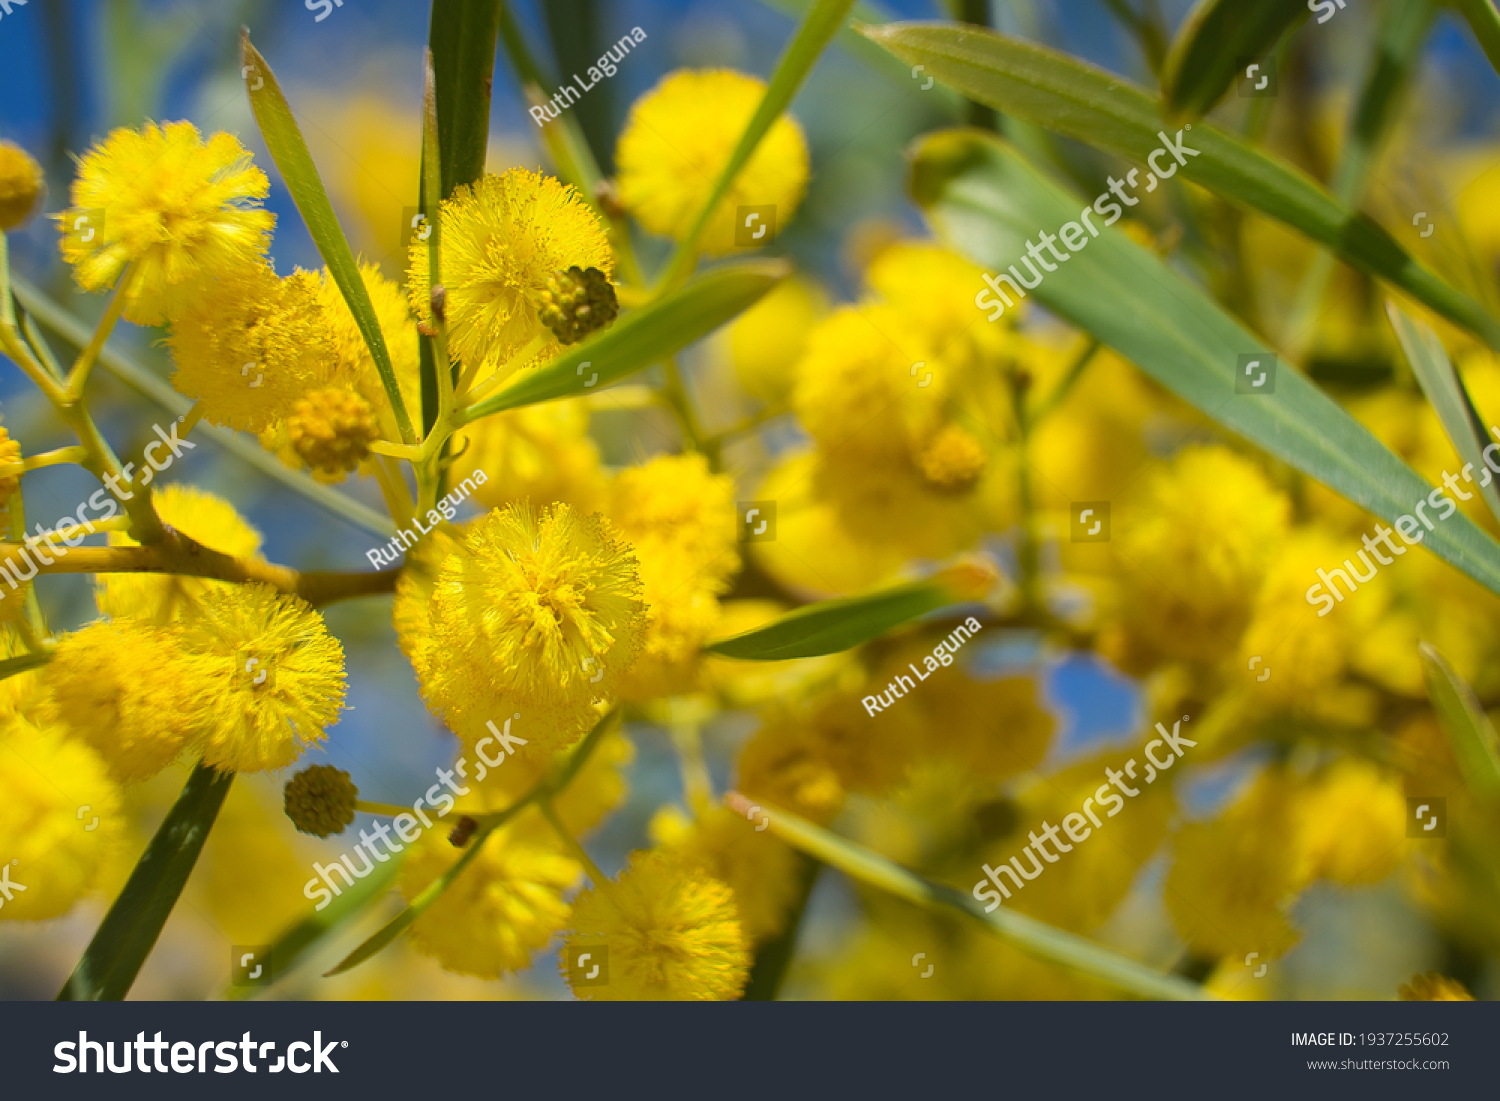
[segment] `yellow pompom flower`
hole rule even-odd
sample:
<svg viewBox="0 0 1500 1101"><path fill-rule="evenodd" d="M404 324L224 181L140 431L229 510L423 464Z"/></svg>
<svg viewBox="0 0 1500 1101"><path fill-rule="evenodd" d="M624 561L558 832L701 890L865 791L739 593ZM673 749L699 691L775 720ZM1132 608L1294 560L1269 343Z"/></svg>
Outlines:
<svg viewBox="0 0 1500 1101"><path fill-rule="evenodd" d="M616 150L620 202L650 232L681 239L688 233L706 196L725 167L736 144L764 96L767 84L754 77L728 70L680 70L666 76L632 106ZM809 169L808 149L799 124L785 114L774 123L711 215L699 246L708 255L723 255L735 248L738 206L775 206L775 233L789 223L805 192Z"/></svg>
<svg viewBox="0 0 1500 1101"><path fill-rule="evenodd" d="M0 719L0 847L0 859L12 890L0 909L0 920L43 920L65 914L81 896L93 889L112 860L125 823L118 788L97 754L83 743L62 737L50 724L40 728L13 714Z"/></svg>
<svg viewBox="0 0 1500 1101"><path fill-rule="evenodd" d="M254 270L220 292L202 299L176 317L168 340L176 368L171 381L180 394L200 400L204 418L215 424L258 433L286 417L307 391L330 385L338 368L332 332L318 297L318 275L300 270L282 280L266 267Z"/></svg>
<svg viewBox="0 0 1500 1101"><path fill-rule="evenodd" d="M660 809L649 824L649 835L662 848L678 855L685 863L701 865L711 877L730 885L746 939L754 944L782 933L799 894L797 853L768 832L759 832L742 816L724 807L715 807L694 823L674 806Z"/></svg>
<svg viewBox="0 0 1500 1101"><path fill-rule="evenodd" d="M203 728L203 763L223 771L253 772L284 767L294 762L308 746L323 742L326 728L338 718L345 698L344 654L340 643L329 633L320 614L303 600L254 582L207 594L180 623L181 646L192 657L181 663L184 679L196 682L201 710L196 717Z"/></svg>
<svg viewBox="0 0 1500 1101"><path fill-rule="evenodd" d="M23 451L18 441L14 440L4 426L0 424L0 465L16 465L23 461ZM11 497L18 491L20 484L20 474L12 474L0 477L0 509L7 508Z"/></svg>
<svg viewBox="0 0 1500 1101"><path fill-rule="evenodd" d="M902 314L908 323L919 331L944 362L963 372L998 360L1013 340L1008 324L976 324L975 295L984 288L983 270L954 251L932 241L900 241L881 250L872 260L865 281L874 293Z"/></svg>
<svg viewBox="0 0 1500 1101"><path fill-rule="evenodd" d="M55 217L63 234L62 254L73 265L76 282L87 291L100 291L114 284L128 263L137 265L124 316L137 324L154 325L170 319L193 301L222 297L237 280L262 266L275 216L257 206L270 193L267 176L250 162L250 152L232 135L217 132L205 141L192 123L174 122L163 124L147 123L141 130L117 129L82 157L71 191L72 208Z"/></svg>
<svg viewBox="0 0 1500 1101"><path fill-rule="evenodd" d="M582 401L566 400L533 405L493 415L467 426L455 436L454 449L457 454L449 480L453 485L481 470L486 474L486 482L473 493L474 499L493 509L528 500L538 508L564 500L585 514L599 509L603 503L604 480L598 448L588 434L589 413Z"/></svg>
<svg viewBox="0 0 1500 1101"><path fill-rule="evenodd" d="M695 576L726 578L739 567L736 539L734 484L729 477L711 472L703 454L659 455L645 464L625 469L611 482L608 516L624 538L632 544L643 558L656 548L670 544L680 553Z"/></svg>
<svg viewBox="0 0 1500 1101"><path fill-rule="evenodd" d="M637 559L601 516L582 516L565 503L551 506L538 516L525 504L489 513L468 525L435 569L431 599L421 615L396 616L404 647L411 655L428 705L469 745L486 734L486 723L520 713L520 733L542 748L557 748L574 741L595 718L594 702L610 696L639 651L646 619Z"/></svg>
<svg viewBox="0 0 1500 1101"><path fill-rule="evenodd" d="M1127 586L1128 627L1163 655L1191 661L1214 661L1232 651L1248 623L1262 578L1289 528L1290 504L1252 462L1222 447L1189 447L1178 454L1168 468L1152 471L1140 492L1115 512L1113 523Z"/></svg>
<svg viewBox="0 0 1500 1101"><path fill-rule="evenodd" d="M803 354L809 334L828 310L827 297L817 284L798 276L793 276L778 283L762 298L736 318L728 330L728 340L737 378L748 393L768 403L784 402L794 386L794 371Z"/></svg>
<svg viewBox="0 0 1500 1101"><path fill-rule="evenodd" d="M337 388L315 390L296 402L287 421L287 432L292 449L320 482L338 482L354 471L369 454L369 445L379 437L379 427L371 405L356 391Z"/></svg>
<svg viewBox="0 0 1500 1101"><path fill-rule="evenodd" d="M419 952L435 958L447 970L491 980L529 966L532 952L541 948L568 922L568 906L562 895L577 879L580 869L539 822L517 822L493 832L469 867L412 926L412 943ZM442 830L430 830L410 847L398 880L403 894L409 901L450 868L464 853L450 844Z"/></svg>
<svg viewBox="0 0 1500 1101"><path fill-rule="evenodd" d="M381 416L385 439L399 439L389 408L390 403L372 355L340 288L325 268L320 272L315 292L331 337L336 366L332 381L339 386L357 390ZM386 278L375 264L361 264L360 273L387 349L402 398L409 415L414 418L420 406L420 342L416 323L405 288Z"/></svg>
<svg viewBox="0 0 1500 1101"><path fill-rule="evenodd" d="M285 784L283 792L283 810L299 831L323 838L341 833L354 821L358 791L347 772L328 765L314 765L299 772Z"/></svg>
<svg viewBox="0 0 1500 1101"><path fill-rule="evenodd" d="M987 459L986 451L973 434L958 424L950 423L938 431L916 456L917 467L926 483L934 490L941 493L960 494L972 489L978 482L984 470Z"/></svg>
<svg viewBox="0 0 1500 1101"><path fill-rule="evenodd" d="M195 487L174 483L157 491L152 501L162 522L208 548L237 558L258 560L263 537L227 501ZM112 617L136 617L159 625L174 621L208 593L233 588L232 583L177 575L162 576L122 573L103 573L96 578L96 602L101 614ZM126 533L111 532L108 539L113 546L138 546Z"/></svg>
<svg viewBox="0 0 1500 1101"><path fill-rule="evenodd" d="M35 211L45 190L45 179L39 164L22 148L8 141L0 141L0 232L7 232L24 224Z"/></svg>
<svg viewBox="0 0 1500 1101"><path fill-rule="evenodd" d="M153 776L197 744L205 733L204 724L222 716L204 716L197 692L197 678L183 676L181 644L170 630L128 619L96 622L60 640L43 677L50 694L44 718L96 750L120 782L140 781Z"/></svg>
<svg viewBox="0 0 1500 1101"><path fill-rule="evenodd" d="M1304 787L1298 799L1302 810L1301 846L1312 875L1349 886L1379 882L1394 869L1405 848L1406 805L1401 785L1382 776L1373 766L1359 760L1343 759L1315 782Z"/></svg>
<svg viewBox="0 0 1500 1101"><path fill-rule="evenodd" d="M634 854L618 881L594 885L573 901L572 930L567 937L568 951L594 946L608 946L609 982L573 989L578 998L609 1001L730 1000L740 995L748 978L750 961L730 886L704 875L701 866L655 851Z"/></svg>
<svg viewBox="0 0 1500 1101"><path fill-rule="evenodd" d="M923 444L932 437L943 420L943 404L951 383L950 372L920 334L894 309L881 303L862 307L842 307L813 330L797 372L798 379L792 400L798 416L823 453L842 466L908 466Z"/></svg>
<svg viewBox="0 0 1500 1101"><path fill-rule="evenodd" d="M440 206L443 275L449 351L467 366L479 369L478 381L504 365L519 369L558 355L562 346L540 317L551 279L571 267L598 268L607 278L613 273L613 255L600 220L574 188L548 176L517 168L500 175L486 175L472 185L459 186ZM424 322L431 323L432 309L427 242L412 240L408 276L413 311ZM524 362L509 362L524 355Z"/></svg>
<svg viewBox="0 0 1500 1101"><path fill-rule="evenodd" d="M1252 950L1266 957L1279 957L1295 944L1299 936L1287 917L1290 902L1308 880L1306 862L1300 859L1297 845L1300 823L1295 804L1295 785L1282 769L1274 768L1262 774L1217 821L1185 825L1174 837L1175 860L1164 885L1164 900L1178 931L1199 954L1242 958Z"/></svg>

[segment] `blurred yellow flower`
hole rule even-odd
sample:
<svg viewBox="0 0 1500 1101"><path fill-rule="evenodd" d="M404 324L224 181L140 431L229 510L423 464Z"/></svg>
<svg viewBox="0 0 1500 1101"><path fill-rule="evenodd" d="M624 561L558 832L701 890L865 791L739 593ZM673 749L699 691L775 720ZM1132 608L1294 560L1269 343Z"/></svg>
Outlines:
<svg viewBox="0 0 1500 1101"><path fill-rule="evenodd" d="M270 193L266 174L250 163L250 152L232 135L217 132L206 140L188 121L145 125L139 130L117 128L81 158L71 192L72 207L55 217L62 234L62 252L82 289L96 292L113 285L128 264L137 265L123 316L139 325L155 325L171 319L193 302L236 295L235 284L262 267L275 217L256 205Z"/></svg>
<svg viewBox="0 0 1500 1101"><path fill-rule="evenodd" d="M7 141L0 141L0 232L7 232L24 224L36 210L45 191L45 178L40 166L23 148Z"/></svg>
<svg viewBox="0 0 1500 1101"><path fill-rule="evenodd" d="M681 240L685 236L763 97L767 86L759 79L729 70L680 70L668 75L633 104L616 148L620 200L648 231ZM775 207L773 227L762 210L761 227L779 233L791 220L805 192L809 169L808 151L800 126L786 114L774 122L711 215L699 246L708 255L723 255L736 247L737 209L744 206Z"/></svg>
<svg viewBox="0 0 1500 1101"><path fill-rule="evenodd" d="M704 875L700 866L657 851L635 853L617 881L594 885L575 899L567 947L573 950L595 945L608 945L609 983L573 988L578 998L610 1001L701 1000L731 1000L740 994L748 978L750 961L730 886Z"/></svg>

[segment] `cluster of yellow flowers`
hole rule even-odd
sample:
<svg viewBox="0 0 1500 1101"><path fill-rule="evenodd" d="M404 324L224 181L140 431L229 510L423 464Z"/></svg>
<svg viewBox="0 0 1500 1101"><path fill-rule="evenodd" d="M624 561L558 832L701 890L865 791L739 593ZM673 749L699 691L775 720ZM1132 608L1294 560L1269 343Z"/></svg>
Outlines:
<svg viewBox="0 0 1500 1101"><path fill-rule="evenodd" d="M430 243L412 240L402 286L370 264L358 269L379 333L370 333L330 270L275 273L268 180L239 140L179 122L116 130L80 159L61 247L81 289L114 294L110 317L165 328L175 387L209 423L256 434L264 448L323 483L375 478L398 527L450 485L482 470L476 520L438 523L390 576L394 630L427 706L471 761L496 722L515 716L522 741L453 803L459 831L427 830L404 857L398 885L411 901L464 864L412 925L412 945L447 969L491 980L521 970L560 936L564 961L607 945L610 982L574 985L579 998L738 998L759 950L792 927L814 872L786 842L717 804L698 733L711 715L740 710L757 720L733 758L730 786L966 891L978 866L1011 853L1034 824L1079 806L1115 757L1097 753L1052 767L1059 739L1038 659L993 670L935 644L955 626L951 610L850 652L765 665L709 655L704 644L772 621L801 601L866 592L911 576L916 565L1003 544L1007 583L987 600L986 620L1093 649L1144 685L1147 720L1192 714L1199 766L1255 746L1257 764L1214 810L1180 821L1178 769L1131 806L1107 842L1082 849L1007 905L1079 934L1104 928L1155 855L1166 852L1163 904L1192 968L1231 996L1244 954L1284 955L1301 935L1290 908L1315 881L1355 887L1404 873L1433 920L1458 940L1490 946L1474 920L1474 898L1494 896L1469 864L1413 857L1403 843L1404 798L1457 771L1426 704L1415 640L1431 638L1482 691L1500 686L1497 598L1418 555L1321 621L1301 597L1316 567L1336 563L1367 518L1328 492L1236 446L1111 353L1016 310L994 326L971 306L980 269L937 241L892 237L866 255L858 301L837 307L810 278L789 278L736 321L721 344L760 420L791 414L806 433L787 451L758 450L739 481L683 416L684 449L611 468L591 431L591 396L444 421L413 445L371 344L384 345L404 409L422 410L422 340L451 358L450 397L464 409L614 322L625 265L611 221L621 217L715 257L734 249L736 207L773 204L785 224L807 190L808 147L795 121L779 118L701 227L699 209L767 88L751 76L715 69L670 74L633 106L618 145L617 211L550 176L518 167L459 186L440 205L441 286L432 286ZM110 551L162 554L162 564L99 571L96 621L52 640L18 596L0 606L0 659L39 658L0 685L0 853L48 870L0 919L52 918L105 882L128 789L184 758L227 773L285 769L324 740L345 705L345 657L303 579L261 557L262 536L225 500L189 486L141 487L139 504L109 530ZM872 926L821 967L826 989L848 996L1099 997L1101 986L864 895ZM621 806L634 747L611 723L618 711L670 729L682 760L685 804L657 808L645 848L613 879L599 872L579 842ZM1428 406L1394 389L1355 405L1370 428L1427 476L1454 462ZM325 837L369 812L344 775L317 765L290 780L284 805L299 829ZM0 227L18 226L37 207L41 177L28 157L0 144ZM1077 500L1113 502L1111 542L1071 543L1067 513ZM10 532L26 456L0 427L0 520ZM738 497L776 503L776 538L739 545ZM1464 372L1481 407L1500 408L1500 368L1470 348ZM911 698L874 712L861 704L935 655ZM904 960L915 941L940 960L938 981L913 992ZM74 808L88 804L106 825L104 841L79 839ZM1441 977L1414 981L1411 996L1462 997ZM217 566L179 572L183 554ZM414 500L397 457L413 461ZM115 469L100 450L88 469Z"/></svg>

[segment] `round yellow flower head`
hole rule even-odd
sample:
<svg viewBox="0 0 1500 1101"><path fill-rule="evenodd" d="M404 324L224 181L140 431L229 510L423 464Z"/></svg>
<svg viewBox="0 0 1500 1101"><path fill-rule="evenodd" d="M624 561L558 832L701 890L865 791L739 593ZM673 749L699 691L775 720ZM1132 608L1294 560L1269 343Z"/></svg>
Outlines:
<svg viewBox="0 0 1500 1101"><path fill-rule="evenodd" d="M1403 1001L1474 1001L1473 997L1461 983L1435 972L1414 975L1409 983L1401 985L1398 991L1399 999Z"/></svg>
<svg viewBox="0 0 1500 1101"><path fill-rule="evenodd" d="M13 439L4 426L0 424L0 465L22 463L23 453L19 442ZM21 477L17 474L0 477L0 508L7 507L11 498L19 488Z"/></svg>
<svg viewBox="0 0 1500 1101"><path fill-rule="evenodd" d="M1114 529L1128 586L1129 627L1163 654L1191 661L1213 661L1232 651L1248 623L1262 579L1289 526L1290 504L1253 462L1221 447L1189 447L1178 454L1168 468L1153 471L1134 498L1114 514Z"/></svg>
<svg viewBox="0 0 1500 1101"><path fill-rule="evenodd" d="M688 233L709 190L724 169L738 141L765 94L766 84L757 78L729 70L681 70L667 75L632 106L616 150L619 197L626 209L650 232L680 239ZM737 209L742 206L775 207L769 218L763 210L761 228L769 230L767 241L790 221L805 193L809 169L808 151L801 128L789 115L777 118L712 214L701 240L701 250L710 255L723 255L736 247Z"/></svg>
<svg viewBox="0 0 1500 1101"><path fill-rule="evenodd" d="M147 123L141 130L117 129L82 157L71 191L72 208L55 216L63 235L62 252L82 289L98 292L114 284L128 263L137 265L124 316L139 325L158 325L198 299L221 297L241 277L262 266L275 216L256 205L270 193L266 175L250 163L250 153L233 135L218 133L205 140L188 121L161 124Z"/></svg>
<svg viewBox="0 0 1500 1101"><path fill-rule="evenodd" d="M487 481L472 494L475 500L494 509L527 500L540 507L564 500L586 514L602 507L604 482L598 448L588 434L589 410L580 400L563 400L528 406L486 417L457 433L454 448L458 455L451 470L450 485L483 470Z"/></svg>
<svg viewBox="0 0 1500 1101"><path fill-rule="evenodd" d="M369 454L369 444L379 437L379 429L374 412L369 403L356 391L337 388L315 390L296 402L287 423L290 444L296 453L321 482L337 482L356 469Z"/></svg>
<svg viewBox="0 0 1500 1101"><path fill-rule="evenodd" d="M524 504L489 513L465 527L463 537L438 567L429 606L429 637L418 673L428 704L470 745L487 733L486 723L520 713L520 733L543 748L556 748L573 742L595 719L594 702L612 694L639 651L646 620L637 559L600 516L581 516L567 504L552 505L538 517Z"/></svg>
<svg viewBox="0 0 1500 1101"><path fill-rule="evenodd" d="M817 284L800 276L793 276L779 282L764 296L735 319L728 331L728 340L737 378L748 393L768 403L784 402L791 392L795 378L794 371L804 351L809 334L828 309L827 297Z"/></svg>
<svg viewBox="0 0 1500 1101"><path fill-rule="evenodd" d="M573 988L576 997L605 1001L732 1000L740 995L748 978L750 962L730 886L704 875L701 866L658 851L635 853L618 881L595 885L575 899L566 956L588 946L608 947L609 982Z"/></svg>
<svg viewBox="0 0 1500 1101"><path fill-rule="evenodd" d="M937 492L958 494L966 492L975 486L984 470L987 456L983 447L975 437L960 425L950 423L942 428L917 455L917 466L924 480Z"/></svg>
<svg viewBox="0 0 1500 1101"><path fill-rule="evenodd" d="M45 191L45 178L40 166L23 148L6 141L0 141L0 232L7 232L24 224L34 213Z"/></svg>
<svg viewBox="0 0 1500 1101"><path fill-rule="evenodd" d="M163 522L195 541L215 551L238 558L258 559L263 537L227 501L195 487L173 483L156 492L152 502ZM233 583L198 578L105 572L96 578L96 602L101 614L115 618L136 617L158 624L172 622L208 593L233 588ZM137 546L126 533L110 532L108 541L115 546Z"/></svg>
<svg viewBox="0 0 1500 1101"><path fill-rule="evenodd" d="M979 368L1003 354L1012 340L1008 325L976 324L975 297L985 286L981 269L954 251L932 241L899 241L881 250L871 262L865 278L871 290L903 315L907 322L917 329L945 362L958 369Z"/></svg>
<svg viewBox="0 0 1500 1101"><path fill-rule="evenodd" d="M540 317L555 273L574 266L597 269L607 278L613 274L613 255L602 223L574 188L548 176L517 168L458 188L440 206L443 276L449 348L469 368L480 368L478 381L501 366L524 367L555 356L562 346ZM427 242L412 240L408 278L413 310L424 323L433 321ZM508 362L525 353L525 362Z"/></svg>
<svg viewBox="0 0 1500 1101"><path fill-rule="evenodd" d="M332 384L338 364L332 330L319 299L319 279L315 273L300 271L282 279L263 266L225 286L223 292L204 297L176 317L168 340L176 368L171 380L178 392L201 401L204 418L214 424L260 433L292 412L296 402L310 390Z"/></svg>
<svg viewBox="0 0 1500 1101"><path fill-rule="evenodd" d="M0 801L0 860L14 864L6 869L10 882L26 887L24 891L13 889L0 912L0 920L43 920L65 914L82 895L94 888L112 860L125 823L118 787L97 754L86 745L63 737L50 724L39 728L17 715L0 718ZM79 807L86 807L86 818L79 818Z"/></svg>
<svg viewBox="0 0 1500 1101"><path fill-rule="evenodd" d="M491 980L529 966L532 952L541 948L568 922L568 906L562 895L578 878L580 867L560 851L555 837L537 823L517 822L495 831L466 870L412 926L412 944L419 952L435 958L447 970ZM400 890L409 901L450 868L466 852L449 844L444 830L428 830L410 849L400 873Z"/></svg>
<svg viewBox="0 0 1500 1101"><path fill-rule="evenodd" d="M1355 759L1342 759L1317 781L1303 789L1299 799L1302 809L1301 846L1312 875L1348 886L1375 883L1386 877L1397 865L1404 847L1406 816L1405 800L1400 783L1386 778L1370 764Z"/></svg>
<svg viewBox="0 0 1500 1101"><path fill-rule="evenodd" d="M343 832L354 820L358 791L347 772L328 765L313 765L299 772L286 783L283 796L285 813L299 831L323 838Z"/></svg>
<svg viewBox="0 0 1500 1101"><path fill-rule="evenodd" d="M195 718L203 729L203 763L223 771L252 772L286 767L295 761L307 746L323 742L326 728L337 719L345 699L344 654L340 643L330 635L320 614L306 602L265 585L253 582L207 594L179 624L183 648L192 656L182 674L197 683L201 710Z"/></svg>
<svg viewBox="0 0 1500 1101"><path fill-rule="evenodd" d="M677 550L694 576L726 578L738 569L733 481L726 476L712 473L704 456L695 452L681 455L660 455L642 465L625 469L611 482L608 515L623 537L636 547L643 559L658 547L671 546Z"/></svg>
<svg viewBox="0 0 1500 1101"><path fill-rule="evenodd" d="M649 824L649 835L659 846L678 854L685 863L698 864L713 878L730 885L745 937L753 944L775 936L783 930L799 895L798 862L795 852L768 832L757 832L745 817L725 807L715 807L694 823L672 805L659 810Z"/></svg>
<svg viewBox="0 0 1500 1101"><path fill-rule="evenodd" d="M943 403L951 383L949 370L939 360L922 335L890 306L877 304L860 307L847 306L835 311L812 332L799 367L793 398L796 413L821 450L844 466L908 466L924 442L930 439L944 418Z"/></svg>
<svg viewBox="0 0 1500 1101"><path fill-rule="evenodd" d="M198 743L211 716L203 716L196 691L197 679L182 676L180 643L171 631L129 619L96 622L60 640L43 679L51 694L45 717L98 752L120 782L135 782L153 776Z"/></svg>
<svg viewBox="0 0 1500 1101"><path fill-rule="evenodd" d="M331 381L336 385L357 390L381 416L385 439L399 438L389 407L390 403L372 355L339 287L325 268L319 273L316 294L332 340L336 366ZM412 417L420 406L420 340L405 288L385 277L377 265L361 264L360 272L382 334L404 404Z"/></svg>
<svg viewBox="0 0 1500 1101"><path fill-rule="evenodd" d="M1297 842L1299 822L1295 804L1295 785L1280 767L1265 771L1217 821L1185 825L1174 837L1175 862L1166 879L1164 898L1175 925L1186 941L1199 953L1243 958L1251 950L1268 958L1279 957L1300 938L1287 916L1291 899L1307 882L1307 863L1298 859Z"/></svg>

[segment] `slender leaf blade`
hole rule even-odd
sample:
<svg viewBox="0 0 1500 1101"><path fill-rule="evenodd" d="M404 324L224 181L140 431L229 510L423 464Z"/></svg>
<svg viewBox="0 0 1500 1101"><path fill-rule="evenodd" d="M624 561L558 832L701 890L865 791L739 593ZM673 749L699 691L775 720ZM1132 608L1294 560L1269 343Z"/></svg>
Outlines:
<svg viewBox="0 0 1500 1101"><path fill-rule="evenodd" d="M1484 459L1484 452L1493 444L1482 420L1436 333L1429 326L1410 317L1393 302L1387 302L1387 312L1400 343L1426 396L1433 406L1454 448L1467 467L1481 472L1479 491L1492 513L1500 520L1500 482L1496 482Z"/></svg>
<svg viewBox="0 0 1500 1101"><path fill-rule="evenodd" d="M703 646L706 652L743 660L774 661L825 655L845 651L878 637L907 622L953 604L958 597L948 585L936 580L911 583L875 593L821 602L798 609L766 625Z"/></svg>
<svg viewBox="0 0 1500 1101"><path fill-rule="evenodd" d="M751 306L790 272L790 265L780 260L762 260L718 267L693 280L679 290L624 315L614 326L567 350L553 362L538 369L477 404L465 414L467 422L501 411L593 391L644 369L704 337Z"/></svg>
<svg viewBox="0 0 1500 1101"><path fill-rule="evenodd" d="M698 243L714 212L773 124L789 106L797 91L830 40L845 23L855 0L815 0L779 61L765 93L711 190L706 197L690 230L679 243L661 285L669 290L686 277L696 259Z"/></svg>
<svg viewBox="0 0 1500 1101"><path fill-rule="evenodd" d="M1492 0L1455 0L1455 5L1467 20L1478 41L1494 68L1500 72L1500 13L1496 9Z"/></svg>
<svg viewBox="0 0 1500 1101"><path fill-rule="evenodd" d="M144 852L56 1000L123 1000L152 950L196 862L235 776L199 764Z"/></svg>
<svg viewBox="0 0 1500 1101"><path fill-rule="evenodd" d="M1042 959L1088 975L1117 988L1147 998L1169 1000L1213 1000L1203 988L1177 976L1164 974L1075 934L1054 927L1004 906L990 913L972 897L948 885L930 881L857 844L775 806L756 804L739 792L729 792L724 801L734 812L759 821L763 818L773 834L795 848L857 880L931 910L960 914L976 921L992 933Z"/></svg>
<svg viewBox="0 0 1500 1101"><path fill-rule="evenodd" d="M1170 143L1194 152L1159 159L1161 165L1241 206L1257 210L1286 224L1337 253L1348 264L1399 287L1451 321L1476 333L1492 347L1500 350L1500 325L1479 303L1420 265L1376 222L1332 196L1298 170L1255 149L1235 137L1205 122L1183 126L1181 136L1166 133L1157 100L1122 78L1035 44L981 29L940 24L903 23L863 29L866 35L907 61L925 64L935 77L976 101L1147 165L1152 153Z"/></svg>
<svg viewBox="0 0 1500 1101"><path fill-rule="evenodd" d="M1480 801L1493 805L1500 804L1500 758L1496 751L1496 733L1487 715L1470 687L1452 668L1437 650L1425 641L1418 646L1428 693L1451 745L1459 768L1471 790Z"/></svg>
<svg viewBox="0 0 1500 1101"><path fill-rule="evenodd" d="M1432 491L1425 481L1323 392L1290 366L1276 373L1273 392L1236 393L1240 356L1267 354L1264 345L1207 296L1117 229L1101 227L1100 234L1050 273L1031 292L1051 310L1113 348L1167 388L1217 422L1388 522L1410 511ZM1084 201L1071 196L1006 143L979 133L950 131L927 137L915 154L913 190L939 235L979 265L1002 272L1025 252L1025 242L1041 227L1056 229L1078 217ZM1500 546L1459 511L1424 536L1428 548L1493 591L1500 592Z"/></svg>
<svg viewBox="0 0 1500 1101"><path fill-rule="evenodd" d="M1247 64L1263 60L1283 35L1297 26L1310 15L1306 0L1200 0L1182 24L1166 58L1162 78L1164 102L1171 115L1196 117L1205 114L1222 98Z"/></svg>
<svg viewBox="0 0 1500 1101"><path fill-rule="evenodd" d="M257 124L323 260L348 305L374 360L404 442L416 442L379 323L355 258L343 232L293 113L269 65L250 42L248 30L241 30L242 71Z"/></svg>

